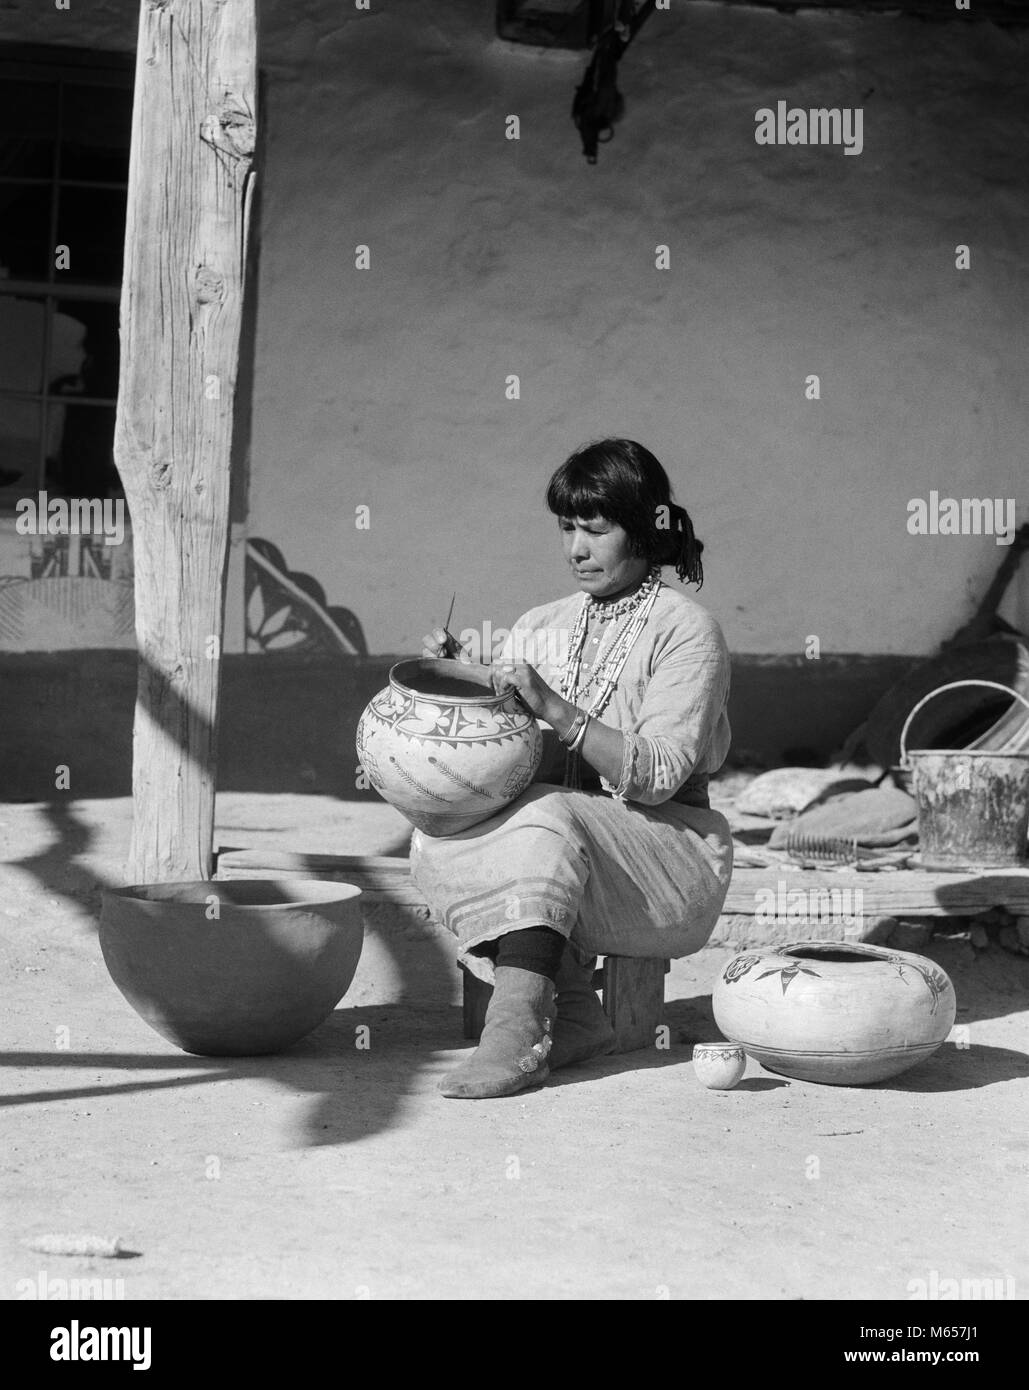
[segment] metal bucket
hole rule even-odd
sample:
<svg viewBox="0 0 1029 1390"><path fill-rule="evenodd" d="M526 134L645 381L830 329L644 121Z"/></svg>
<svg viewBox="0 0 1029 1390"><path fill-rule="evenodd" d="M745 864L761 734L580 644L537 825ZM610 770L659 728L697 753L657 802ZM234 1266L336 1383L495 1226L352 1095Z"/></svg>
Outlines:
<svg viewBox="0 0 1029 1390"><path fill-rule="evenodd" d="M1000 869L1026 867L1029 824L1029 753L968 750L906 750L905 739L913 718L926 703L944 691L967 685L987 686L1005 692L1029 707L1029 700L1017 692L992 681L969 680L943 685L918 702L908 716L900 736L901 768L912 771L912 791L917 803L920 845L919 856L921 868L944 870Z"/></svg>

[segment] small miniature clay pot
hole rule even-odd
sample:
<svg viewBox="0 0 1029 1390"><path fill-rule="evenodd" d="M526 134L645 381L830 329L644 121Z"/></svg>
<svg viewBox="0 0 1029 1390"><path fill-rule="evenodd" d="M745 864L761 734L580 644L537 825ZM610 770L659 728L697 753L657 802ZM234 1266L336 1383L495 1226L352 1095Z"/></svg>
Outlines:
<svg viewBox="0 0 1029 1390"><path fill-rule="evenodd" d="M696 1044L693 1049L693 1059L695 1074L705 1087L711 1089L726 1090L734 1088L743 1076L746 1065L746 1054L743 1047L725 1042Z"/></svg>

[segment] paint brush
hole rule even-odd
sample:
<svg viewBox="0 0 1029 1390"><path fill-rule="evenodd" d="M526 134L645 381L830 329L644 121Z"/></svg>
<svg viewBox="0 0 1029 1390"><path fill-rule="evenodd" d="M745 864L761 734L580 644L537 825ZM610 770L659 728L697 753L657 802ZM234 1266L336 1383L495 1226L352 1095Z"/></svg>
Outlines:
<svg viewBox="0 0 1029 1390"><path fill-rule="evenodd" d="M444 653L447 657L453 658L457 656L461 649L460 644L449 631L449 624L451 620L456 600L456 590L452 596L448 613L443 628L445 638Z"/></svg>

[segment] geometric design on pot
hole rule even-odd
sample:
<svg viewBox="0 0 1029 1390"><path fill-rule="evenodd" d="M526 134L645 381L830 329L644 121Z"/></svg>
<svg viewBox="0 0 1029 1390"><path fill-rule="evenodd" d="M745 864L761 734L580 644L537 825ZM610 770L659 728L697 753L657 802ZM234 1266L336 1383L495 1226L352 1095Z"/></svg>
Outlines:
<svg viewBox="0 0 1029 1390"><path fill-rule="evenodd" d="M531 765L521 765L510 772L501 789L502 794L509 799L515 799L531 782L535 771Z"/></svg>
<svg viewBox="0 0 1029 1390"><path fill-rule="evenodd" d="M400 764L395 756L391 754L388 761L393 764L395 772L407 782L410 786L430 799L445 805L450 804L448 798L439 794L424 786L415 778Z"/></svg>
<svg viewBox="0 0 1029 1390"><path fill-rule="evenodd" d="M370 705L370 711L389 728L426 740L447 744L503 742L512 732L516 732L527 725L528 720L517 711L500 709L486 710L475 708L465 709L455 702L430 701L425 699L396 700L394 691L383 701L384 690Z"/></svg>
<svg viewBox="0 0 1029 1390"><path fill-rule="evenodd" d="M377 761L373 755L362 749L359 755L359 759L360 763L373 786L378 787L382 781L382 775L378 767Z"/></svg>
<svg viewBox="0 0 1029 1390"><path fill-rule="evenodd" d="M495 799L494 793L471 782L456 772L439 758L429 755L427 760L430 764L459 785L486 799Z"/></svg>
<svg viewBox="0 0 1029 1390"><path fill-rule="evenodd" d="M542 757L542 736L536 720L511 690L496 694L488 668L445 659L423 659L400 662L390 670L390 684L372 698L359 721L357 739L365 769L379 794L428 835L447 835L467 829L501 810L532 781Z"/></svg>
<svg viewBox="0 0 1029 1390"><path fill-rule="evenodd" d="M956 1003L952 983L936 963L915 954L860 943L802 942L735 957L718 976L711 996L715 1020L721 1032L772 1072L826 1084L863 1085L889 1079L933 1053L947 1037L954 1022ZM915 976L926 989L912 989Z"/></svg>
<svg viewBox="0 0 1029 1390"><path fill-rule="evenodd" d="M693 1056L701 1055L716 1057L721 1060L730 1061L737 1057L740 1050L739 1045L728 1044L722 1045L715 1044L709 1045L696 1044L693 1049Z"/></svg>

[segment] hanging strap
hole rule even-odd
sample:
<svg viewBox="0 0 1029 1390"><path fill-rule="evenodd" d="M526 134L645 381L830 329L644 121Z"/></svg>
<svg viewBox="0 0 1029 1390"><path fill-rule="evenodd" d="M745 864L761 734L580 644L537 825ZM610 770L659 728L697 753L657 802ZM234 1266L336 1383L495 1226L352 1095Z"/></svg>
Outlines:
<svg viewBox="0 0 1029 1390"><path fill-rule="evenodd" d="M598 143L607 143L613 136L615 123L623 113L624 101L617 87L617 73L618 63L642 25L654 9L656 0L644 0L637 12L634 0L620 0L616 13L617 17L610 22L599 37L582 82L576 90L572 108L572 117L581 135L584 155L590 163L596 163Z"/></svg>

